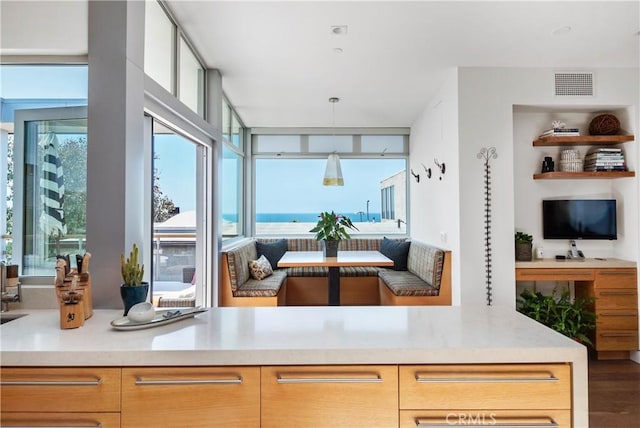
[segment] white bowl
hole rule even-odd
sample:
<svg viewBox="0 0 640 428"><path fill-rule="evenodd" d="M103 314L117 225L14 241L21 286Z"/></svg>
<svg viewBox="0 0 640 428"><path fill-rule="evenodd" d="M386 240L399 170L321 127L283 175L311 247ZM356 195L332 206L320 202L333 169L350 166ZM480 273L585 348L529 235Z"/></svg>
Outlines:
<svg viewBox="0 0 640 428"><path fill-rule="evenodd" d="M155 308L151 303L147 302L144 302L133 305L130 309L126 317L131 321L141 323L150 321L154 318L155 314Z"/></svg>

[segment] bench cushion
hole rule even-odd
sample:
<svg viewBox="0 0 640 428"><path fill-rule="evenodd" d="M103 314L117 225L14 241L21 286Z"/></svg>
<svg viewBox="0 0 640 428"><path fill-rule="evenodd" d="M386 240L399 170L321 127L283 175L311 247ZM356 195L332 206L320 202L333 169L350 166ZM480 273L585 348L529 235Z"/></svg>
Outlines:
<svg viewBox="0 0 640 428"><path fill-rule="evenodd" d="M386 284L389 289L397 296L436 296L439 294L439 290L421 279L417 276L408 271L395 271L386 269L379 272L379 276Z"/></svg>
<svg viewBox="0 0 640 428"><path fill-rule="evenodd" d="M413 241L409 251L407 262L408 271L414 274L431 286L438 290L440 285L444 263L444 250L419 242Z"/></svg>
<svg viewBox="0 0 640 428"><path fill-rule="evenodd" d="M277 296L278 293L287 276L285 271L275 271L272 275L262 280L249 279L238 288L233 294L237 297L272 297Z"/></svg>
<svg viewBox="0 0 640 428"><path fill-rule="evenodd" d="M255 242L251 242L236 249L228 251L227 256L228 257L229 273L232 291L234 292L250 278L249 265L249 261L257 259L257 254Z"/></svg>

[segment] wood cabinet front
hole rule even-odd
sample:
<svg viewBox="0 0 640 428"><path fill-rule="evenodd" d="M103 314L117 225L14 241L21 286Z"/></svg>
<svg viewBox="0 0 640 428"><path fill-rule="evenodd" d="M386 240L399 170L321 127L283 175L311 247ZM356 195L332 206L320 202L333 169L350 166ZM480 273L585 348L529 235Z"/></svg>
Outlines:
<svg viewBox="0 0 640 428"><path fill-rule="evenodd" d="M120 413L43 413L33 412L19 413L3 413L0 419L1 426L5 427L26 428L37 428L35 427L52 428L56 427L65 428L77 427L80 428L120 428Z"/></svg>
<svg viewBox="0 0 640 428"><path fill-rule="evenodd" d="M394 365L386 366L271 366L262 368L262 390L261 403L263 428L291 426L345 428L360 426L375 427L398 427L398 367Z"/></svg>
<svg viewBox="0 0 640 428"><path fill-rule="evenodd" d="M571 428L571 410L565 410L479 410L458 410L438 411L400 410L400 428L410 428L423 427L421 428L454 426L489 427L536 427Z"/></svg>
<svg viewBox="0 0 640 428"><path fill-rule="evenodd" d="M83 368L79 367L69 368L4 368L0 368L1 409L4 418L5 412L120 412L120 386L121 368Z"/></svg>
<svg viewBox="0 0 640 428"><path fill-rule="evenodd" d="M169 428L196 427L227 427L231 426L260 427L260 367L157 367L155 368L124 368L122 375L122 427L135 427L152 426Z"/></svg>
<svg viewBox="0 0 640 428"><path fill-rule="evenodd" d="M400 394L400 409L440 409L444 410L463 409L571 409L571 369L569 364L480 364L478 365L435 365L401 366L399 370Z"/></svg>

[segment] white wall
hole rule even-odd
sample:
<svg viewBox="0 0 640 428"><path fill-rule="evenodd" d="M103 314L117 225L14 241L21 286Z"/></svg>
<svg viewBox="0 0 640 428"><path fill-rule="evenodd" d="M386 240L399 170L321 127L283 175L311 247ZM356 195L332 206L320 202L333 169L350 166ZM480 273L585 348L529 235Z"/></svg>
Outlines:
<svg viewBox="0 0 640 428"><path fill-rule="evenodd" d="M410 166L414 172L420 175L420 183L410 176L409 196L411 203L411 235L414 239L432 244L452 251L452 305L460 305L460 227L459 178L458 151L458 77L457 70L451 70L446 80L432 101L428 103L422 113L412 125L410 141ZM446 164L445 175L441 174L434 162L434 158ZM423 164L432 171L432 177L428 178Z"/></svg>
<svg viewBox="0 0 640 428"><path fill-rule="evenodd" d="M495 305L515 306L513 233L515 229L516 199L516 177L514 171L522 169L528 177L538 170L539 153L532 161L525 155L514 157L514 134L517 138L516 144L530 145L536 134L537 124L526 122L528 129L519 131L530 135L524 136L514 131L514 106L543 106L552 107L581 106L591 109L601 106L632 106L630 112L638 112L638 69L609 69L587 70L595 72L596 95L592 97L557 97L553 95L553 69L537 68L460 68L458 72L459 108L459 171L450 171L460 175L459 197L460 203L460 278L461 304L485 304L484 282L483 163L476 157L482 147L495 147L499 157L492 161L493 287ZM623 227L626 235L638 238L638 178L632 178L609 183L592 183L586 180L575 183L577 189L593 185L596 193L609 191L624 201ZM554 181L537 186L530 183L525 193L533 199L541 200L545 188L558 185ZM638 248L624 240L624 259L638 261ZM630 115L627 121L630 133L638 134L638 113ZM535 225L524 224L525 219L519 228L534 229ZM613 251L617 256L618 250L602 248L604 252ZM570 184L567 192L573 188Z"/></svg>

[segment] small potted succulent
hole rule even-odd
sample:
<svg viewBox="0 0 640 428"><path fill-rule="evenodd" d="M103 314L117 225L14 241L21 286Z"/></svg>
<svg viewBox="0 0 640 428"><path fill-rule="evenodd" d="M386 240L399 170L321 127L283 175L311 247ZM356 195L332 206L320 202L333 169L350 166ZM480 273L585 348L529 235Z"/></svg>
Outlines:
<svg viewBox="0 0 640 428"><path fill-rule="evenodd" d="M333 211L329 212L324 212L320 213L318 222L314 228L309 231L315 234L315 239L319 241L323 241L323 250L325 257L336 257L339 243L342 240L351 238L347 230L348 229L358 230L356 226L352 223L351 219L345 216L337 214Z"/></svg>
<svg viewBox="0 0 640 428"><path fill-rule="evenodd" d="M521 232L515 232L515 247L516 261L532 261L532 243L533 239L532 235Z"/></svg>
<svg viewBox="0 0 640 428"><path fill-rule="evenodd" d="M120 290L121 295L124 305L124 317L128 314L130 308L137 303L146 302L149 286L148 282L143 282L144 270L144 265L137 262L138 258L139 250L135 242L128 258L121 254L121 270L123 281Z"/></svg>

